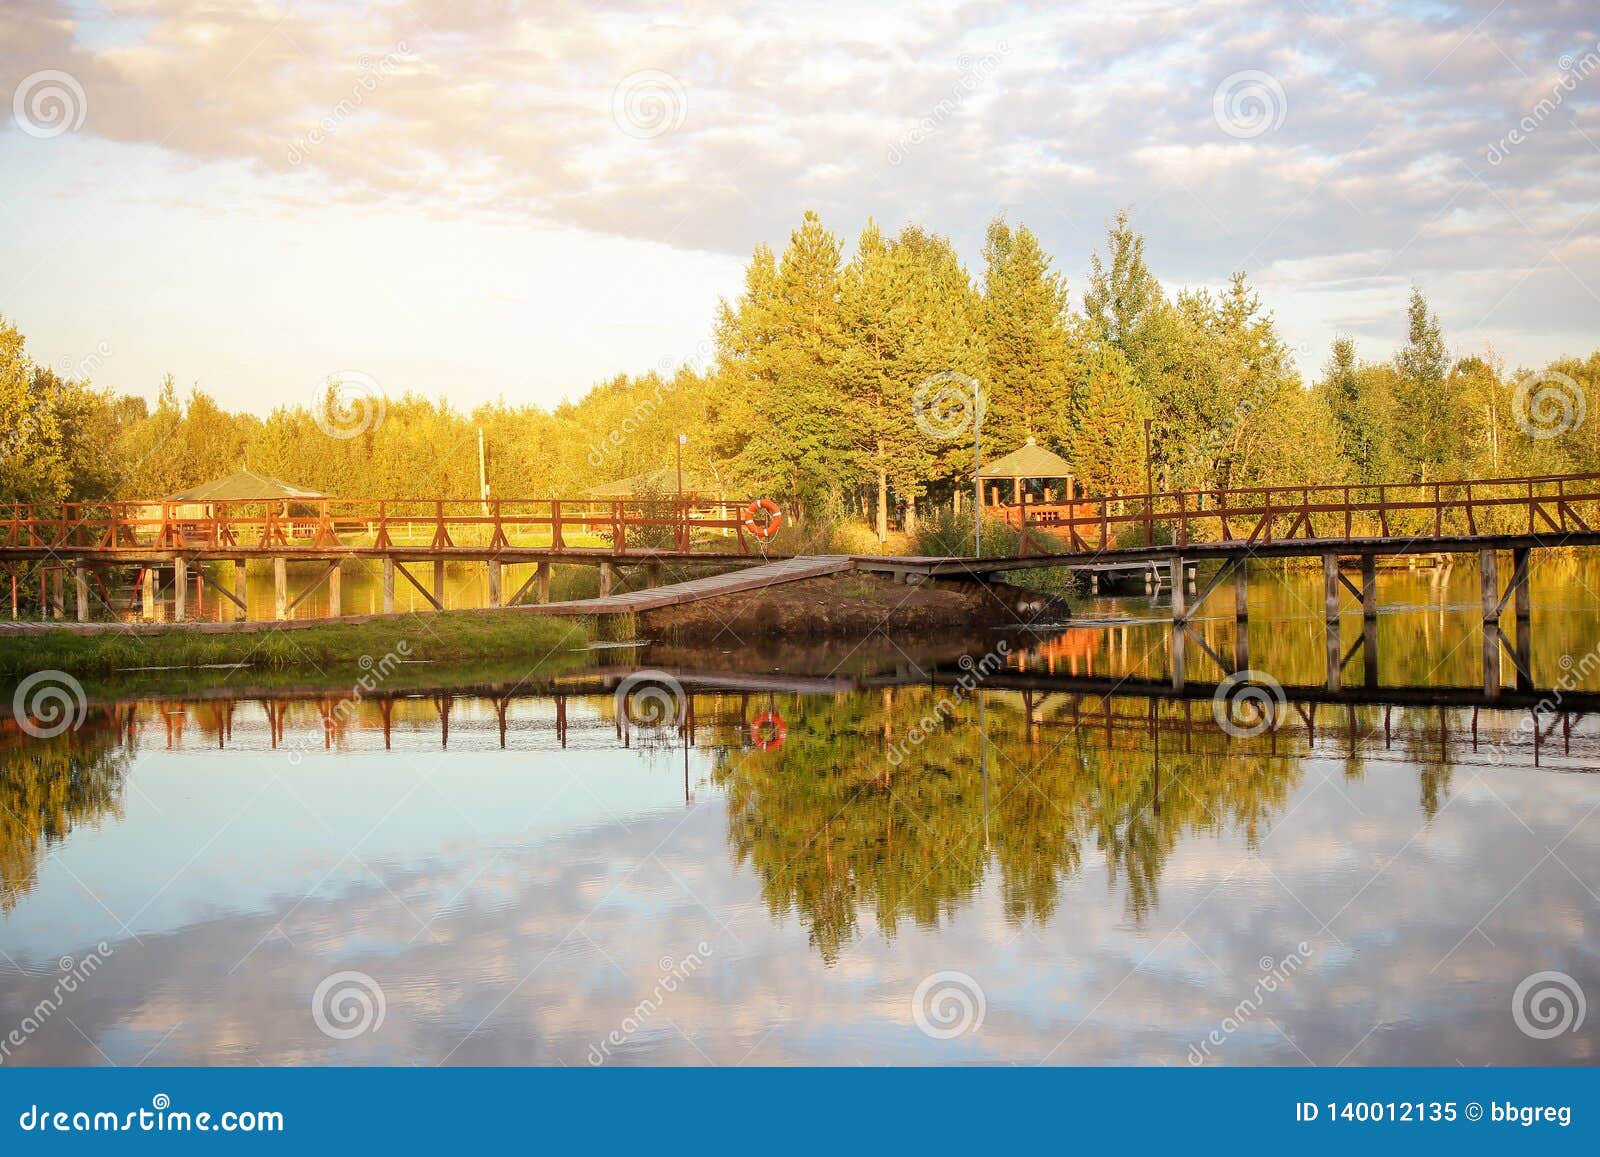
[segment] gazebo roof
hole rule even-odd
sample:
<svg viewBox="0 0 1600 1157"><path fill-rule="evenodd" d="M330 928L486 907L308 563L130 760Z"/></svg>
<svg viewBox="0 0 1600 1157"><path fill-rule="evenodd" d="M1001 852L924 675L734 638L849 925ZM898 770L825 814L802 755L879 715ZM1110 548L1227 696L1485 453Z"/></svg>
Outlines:
<svg viewBox="0 0 1600 1157"><path fill-rule="evenodd" d="M666 467L590 488L583 492L585 497L600 498L625 498L640 495L673 496L677 491L677 474L675 468ZM684 477L684 489L692 492L700 487L687 473Z"/></svg>
<svg viewBox="0 0 1600 1157"><path fill-rule="evenodd" d="M983 478L1065 478L1073 476L1072 466L1057 454L1039 445L1030 437L1023 446L1005 456L983 465L978 475Z"/></svg>
<svg viewBox="0 0 1600 1157"><path fill-rule="evenodd" d="M242 470L233 474L206 482L182 492L167 497L164 501L178 503L233 501L316 500L327 497L321 493L294 486L275 478L256 474L248 470Z"/></svg>

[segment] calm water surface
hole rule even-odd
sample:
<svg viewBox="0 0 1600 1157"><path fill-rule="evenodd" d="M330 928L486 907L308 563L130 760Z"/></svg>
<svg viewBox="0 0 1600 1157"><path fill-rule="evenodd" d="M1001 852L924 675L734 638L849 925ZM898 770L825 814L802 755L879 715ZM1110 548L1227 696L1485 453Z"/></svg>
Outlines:
<svg viewBox="0 0 1600 1157"><path fill-rule="evenodd" d="M81 728L50 739L0 734L0 1039L3 1064L688 1063L1574 1064L1598 1060L1600 1012L1550 1035L1527 1002L1554 983L1593 1006L1600 989L1600 729L1592 717L1541 715L1537 750L1527 711L1493 708L1285 703L1256 736L1221 728L1210 702L1015 689L1021 676L1170 675L1160 606L1125 598L1087 608L1114 623L1043 636L1029 652L983 636L936 656L898 639L822 652L760 651L729 637L701 650L655 646L637 658L686 682L683 728L620 720L613 688L628 667L579 672L558 687L437 690L342 710L332 695L245 694L238 675L189 698L95 702ZM1473 571L1384 575L1379 647L1383 683L1482 686ZM1536 575L1533 661L1538 682L1600 691L1588 652L1600 639L1595 570L1570 566ZM1251 663L1291 687L1325 682L1317 575L1260 576ZM969 652L986 689L959 698L921 677L936 667L958 676L957 650ZM1231 654L1231 604L1196 625L1219 654ZM1191 646L1188 678L1213 683L1222 675Z"/></svg>

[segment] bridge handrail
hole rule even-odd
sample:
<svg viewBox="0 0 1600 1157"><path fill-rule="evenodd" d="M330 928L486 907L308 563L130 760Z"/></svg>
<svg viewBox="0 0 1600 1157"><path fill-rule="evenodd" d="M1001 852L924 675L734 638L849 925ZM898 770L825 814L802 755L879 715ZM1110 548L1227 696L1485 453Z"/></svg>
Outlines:
<svg viewBox="0 0 1600 1157"><path fill-rule="evenodd" d="M1084 553L1110 548L1240 541L1253 542L1466 537L1497 533L1560 534L1600 529L1600 473L1414 482L1255 486L1082 498L1059 504L1026 502L997 508L1002 518L1020 529L1023 553ZM1036 532L1054 536L1058 543L1036 541Z"/></svg>
<svg viewBox="0 0 1600 1157"><path fill-rule="evenodd" d="M0 504L0 549L65 551L92 549L319 549L348 545L376 547L567 548L566 534L588 535L619 553L651 548L691 551L697 535L729 538L736 549L712 553L750 553L750 542L743 528L745 501L676 497L656 499L440 499L436 498L174 501L122 501Z"/></svg>

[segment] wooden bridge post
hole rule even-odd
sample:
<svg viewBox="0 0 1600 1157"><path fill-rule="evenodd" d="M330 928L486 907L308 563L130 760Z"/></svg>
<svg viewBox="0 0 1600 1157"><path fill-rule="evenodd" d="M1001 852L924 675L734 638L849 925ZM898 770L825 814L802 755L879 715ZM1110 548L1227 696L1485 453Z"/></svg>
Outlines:
<svg viewBox="0 0 1600 1157"><path fill-rule="evenodd" d="M188 579L187 562L182 556L176 556L173 563L174 573L174 605L173 618L175 622L182 622L186 619L187 599L187 583Z"/></svg>
<svg viewBox="0 0 1600 1157"><path fill-rule="evenodd" d="M491 559L487 561L488 583L488 605L492 608L500 608L503 602L502 587L502 563L496 559Z"/></svg>
<svg viewBox="0 0 1600 1157"><path fill-rule="evenodd" d="M53 575L53 617L58 620L64 619L65 597L65 565L54 568Z"/></svg>
<svg viewBox="0 0 1600 1157"><path fill-rule="evenodd" d="M1486 619L1483 625L1482 642L1483 668L1483 687L1485 697L1491 699L1499 697L1501 686L1501 634L1498 621Z"/></svg>
<svg viewBox="0 0 1600 1157"><path fill-rule="evenodd" d="M1171 638L1171 670L1170 675L1173 692L1183 692L1186 680L1186 639L1187 625L1175 619L1170 628Z"/></svg>
<svg viewBox="0 0 1600 1157"><path fill-rule="evenodd" d="M1184 563L1181 555L1173 555L1170 561L1169 570L1172 593L1172 617L1175 624L1181 623L1186 619L1184 569Z"/></svg>
<svg viewBox="0 0 1600 1157"><path fill-rule="evenodd" d="M342 615L342 602L341 565L336 560L328 575L329 605L329 617L337 618Z"/></svg>
<svg viewBox="0 0 1600 1157"><path fill-rule="evenodd" d="M445 563L443 559L434 560L432 582L434 599L442 611L444 605L445 569Z"/></svg>
<svg viewBox="0 0 1600 1157"><path fill-rule="evenodd" d="M1370 688L1378 686L1378 648L1376 618L1364 618L1362 650L1363 660L1363 674L1365 685Z"/></svg>
<svg viewBox="0 0 1600 1157"><path fill-rule="evenodd" d="M611 596L615 568L611 562L601 562L599 576L599 597L603 598Z"/></svg>
<svg viewBox="0 0 1600 1157"><path fill-rule="evenodd" d="M1480 550L1480 586L1483 620L1485 624L1498 623L1499 613L1498 556L1494 550Z"/></svg>
<svg viewBox="0 0 1600 1157"><path fill-rule="evenodd" d="M144 568L141 580L142 590L142 616L145 621L154 621L156 615L155 600L156 594L157 572L155 566L148 566Z"/></svg>
<svg viewBox="0 0 1600 1157"><path fill-rule="evenodd" d="M236 612L237 620L242 621L248 618L247 609L247 559L239 558L234 560L234 583L235 597L239 603Z"/></svg>
<svg viewBox="0 0 1600 1157"><path fill-rule="evenodd" d="M276 621L284 621L287 617L287 607L288 603L287 586L286 558L282 555L273 558L274 584L275 591L274 606L274 616Z"/></svg>
<svg viewBox="0 0 1600 1157"><path fill-rule="evenodd" d="M1530 549L1525 547L1513 549L1512 554L1513 563L1514 609L1519 631L1531 617L1531 598L1529 578Z"/></svg>
<svg viewBox="0 0 1600 1157"><path fill-rule="evenodd" d="M541 604L549 603L550 594L551 562L541 560L536 567L536 574L535 585L537 602Z"/></svg>
<svg viewBox="0 0 1600 1157"><path fill-rule="evenodd" d="M1323 554L1326 680L1327 691L1334 692L1339 690L1342 671L1341 635L1338 555L1331 553Z"/></svg>
<svg viewBox="0 0 1600 1157"><path fill-rule="evenodd" d="M392 556L385 556L382 561L382 609L384 614L392 614L395 610L395 562Z"/></svg>
<svg viewBox="0 0 1600 1157"><path fill-rule="evenodd" d="M1362 601L1363 617L1365 621L1375 620L1377 613L1376 570L1376 555L1368 554L1361 557Z"/></svg>
<svg viewBox="0 0 1600 1157"><path fill-rule="evenodd" d="M88 622L90 608L87 572L83 563L80 559L74 563L74 590L77 622Z"/></svg>

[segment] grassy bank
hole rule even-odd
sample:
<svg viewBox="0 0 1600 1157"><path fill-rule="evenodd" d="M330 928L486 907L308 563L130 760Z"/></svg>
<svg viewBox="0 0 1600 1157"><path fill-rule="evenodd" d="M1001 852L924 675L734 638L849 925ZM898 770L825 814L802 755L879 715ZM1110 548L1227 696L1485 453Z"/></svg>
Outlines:
<svg viewBox="0 0 1600 1157"><path fill-rule="evenodd" d="M64 630L0 637L0 681L16 680L36 671L53 669L100 680L132 681L151 668L192 669L221 664L244 664L256 672L307 674L361 671L390 657L388 664L509 664L525 672L556 669L592 639L592 628L583 621L501 611L455 611L442 614L412 615L354 623L331 623L294 629L204 634L182 628L140 633L113 631L85 636Z"/></svg>

